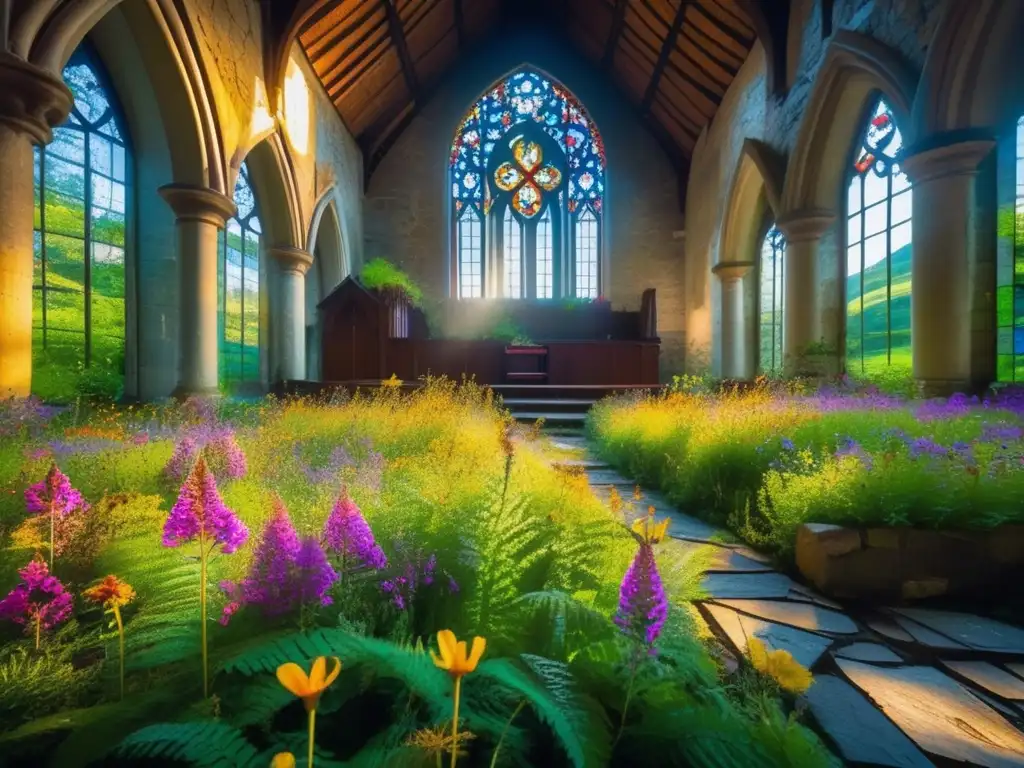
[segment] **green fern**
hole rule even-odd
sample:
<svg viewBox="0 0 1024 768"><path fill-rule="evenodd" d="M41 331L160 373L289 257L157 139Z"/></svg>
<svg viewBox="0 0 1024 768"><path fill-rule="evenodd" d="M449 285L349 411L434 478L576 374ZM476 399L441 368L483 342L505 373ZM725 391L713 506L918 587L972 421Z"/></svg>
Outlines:
<svg viewBox="0 0 1024 768"><path fill-rule="evenodd" d="M478 666L477 675L495 680L516 698L526 700L539 719L550 727L574 767L579 768L607 765L610 751L607 725L598 709L577 692L567 665L540 657L523 655L521 665L506 659L489 660Z"/></svg>
<svg viewBox="0 0 1024 768"><path fill-rule="evenodd" d="M113 753L119 757L131 760L162 760L184 762L194 766L208 766L227 767L264 766L257 751L237 729L218 721L183 723L165 723L148 726L130 735L119 744Z"/></svg>
<svg viewBox="0 0 1024 768"><path fill-rule="evenodd" d="M584 646L612 636L615 630L609 618L564 592L554 591L530 592L517 598L509 605L510 623L521 628L529 637L520 637L519 647L535 651L549 657L567 659Z"/></svg>

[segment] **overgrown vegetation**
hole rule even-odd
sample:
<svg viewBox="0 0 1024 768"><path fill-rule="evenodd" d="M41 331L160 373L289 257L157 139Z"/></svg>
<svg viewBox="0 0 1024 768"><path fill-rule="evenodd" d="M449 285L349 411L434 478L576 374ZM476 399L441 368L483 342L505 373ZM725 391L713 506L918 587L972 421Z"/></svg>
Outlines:
<svg viewBox="0 0 1024 768"><path fill-rule="evenodd" d="M366 288L378 290L392 290L400 292L406 297L413 306L421 306L423 299L422 290L409 275L387 260L378 257L366 262L361 269L359 279Z"/></svg>
<svg viewBox="0 0 1024 768"><path fill-rule="evenodd" d="M427 653L442 628L488 640L485 658L461 686L462 765L829 766L833 759L790 711L792 699L773 686L726 686L700 635L687 602L696 595L702 557L668 547L656 551L669 611L649 649L622 631L619 585L637 549L637 536L590 493L581 472L551 469L535 436L512 431L485 391L440 381L407 396L387 385L373 396L335 402L187 403L181 408L73 409L57 412L32 403L8 404L0 414L0 595L17 586L19 571L51 538L45 510L71 505L71 485L92 505L67 514L84 524L59 528L53 574L75 598L72 619L42 627L40 647L13 622L0 623L0 751L14 765L269 765L272 755L289 750L306 765L306 714L301 703L274 679L277 666L292 661L307 669L316 656L339 657L343 669L316 706L316 765L434 765L451 723L453 686ZM178 480L200 449L217 471L216 492L249 536L237 552L210 557L207 581L210 696L204 699L200 670L199 569L196 546L180 538L167 547L169 530L186 537L188 510L181 507ZM273 526L328 554L333 580L311 592L270 591L273 571L261 568L288 548L264 546ZM133 587L120 609L126 637L124 697L120 698L117 628L103 607L81 599L82 590L110 573ZM55 460L69 485L37 486L27 513L25 490L42 480ZM337 525L359 539L356 549L337 544ZM300 556L290 577L310 572Z"/></svg>
<svg viewBox="0 0 1024 768"><path fill-rule="evenodd" d="M801 391L800 384L761 384L749 390L718 392L708 380L681 376L664 395L605 401L592 409L587 426L603 457L642 482L661 489L684 510L731 528L749 542L788 555L792 549L796 528L803 522L955 528L987 528L1024 519L1018 499L1024 490L1024 434L1019 400L1011 392L982 402L959 395L944 401L914 401L873 390Z"/></svg>

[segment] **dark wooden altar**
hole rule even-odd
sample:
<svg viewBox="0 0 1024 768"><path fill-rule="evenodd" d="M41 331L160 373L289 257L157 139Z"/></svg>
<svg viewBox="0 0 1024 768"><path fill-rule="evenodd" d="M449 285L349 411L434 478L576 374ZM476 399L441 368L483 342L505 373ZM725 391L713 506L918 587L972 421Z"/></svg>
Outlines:
<svg viewBox="0 0 1024 768"><path fill-rule="evenodd" d="M569 306L555 302L504 301L498 309L527 334L532 343L518 347L499 340L428 337L426 318L399 293L371 291L349 277L318 305L322 323L322 378L329 382L385 379L393 375L408 382L423 376L473 377L479 384L618 385L657 385L659 380L659 350L654 289L645 291L640 312L613 311L607 301ZM472 316L495 309L494 300L449 301L443 310L447 327L471 325Z"/></svg>

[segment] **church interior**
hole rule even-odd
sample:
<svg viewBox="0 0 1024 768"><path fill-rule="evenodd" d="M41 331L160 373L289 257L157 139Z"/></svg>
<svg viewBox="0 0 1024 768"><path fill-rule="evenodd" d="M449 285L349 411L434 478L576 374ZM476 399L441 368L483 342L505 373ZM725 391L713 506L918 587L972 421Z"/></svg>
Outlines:
<svg viewBox="0 0 1024 768"><path fill-rule="evenodd" d="M1024 766L1024 110L1024 3L1017 0L0 0L0 765L27 766L723 766Z"/></svg>

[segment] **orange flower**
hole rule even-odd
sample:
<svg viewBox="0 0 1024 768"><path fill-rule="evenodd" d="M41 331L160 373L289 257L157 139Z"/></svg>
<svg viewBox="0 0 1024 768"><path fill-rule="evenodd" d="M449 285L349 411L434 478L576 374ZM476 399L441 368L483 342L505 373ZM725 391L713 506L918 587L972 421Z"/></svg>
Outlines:
<svg viewBox="0 0 1024 768"><path fill-rule="evenodd" d="M326 658L321 656L316 659L308 676L300 666L291 662L283 664L277 668L277 677L282 686L294 695L302 699L308 713L316 709L319 699L324 690L331 685L341 672L341 661L336 657L332 657L336 665L328 675Z"/></svg>
<svg viewBox="0 0 1024 768"><path fill-rule="evenodd" d="M132 600L137 595L130 585L111 574L107 576L99 583L83 592L84 597L93 602L111 608L124 606Z"/></svg>
<svg viewBox="0 0 1024 768"><path fill-rule="evenodd" d="M440 657L431 650L430 654L436 667L447 671L454 678L459 678L475 670L485 650L486 640L481 637L474 637L471 649L467 655L467 642L458 640L452 630L443 630L438 633L438 645L440 652Z"/></svg>

